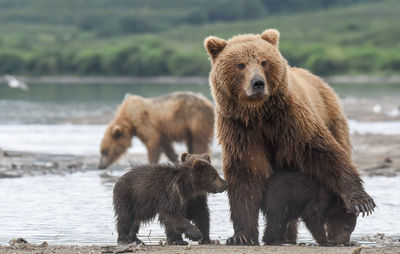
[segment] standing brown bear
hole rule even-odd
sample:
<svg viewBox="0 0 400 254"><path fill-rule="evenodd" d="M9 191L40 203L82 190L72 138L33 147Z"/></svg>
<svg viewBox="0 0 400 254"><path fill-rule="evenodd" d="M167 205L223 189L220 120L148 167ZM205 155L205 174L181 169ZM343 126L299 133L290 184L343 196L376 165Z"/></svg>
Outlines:
<svg viewBox="0 0 400 254"><path fill-rule="evenodd" d="M210 74L210 85L216 105L216 116L217 136L222 147L224 177L229 183L228 194L235 235L227 240L227 244L258 244L258 216L264 191L264 183L274 170L283 170L287 168L293 168L323 183L326 188L339 196L342 200L347 211L351 213L370 212L375 206L374 200L365 192L362 181L351 159L351 147L348 124L339 104L338 98L330 86L316 76L303 69L290 67L278 49L279 31L270 28L261 34L249 34L236 36L227 41L216 37L208 37L205 41L205 47L209 54L212 66Z"/></svg>
<svg viewBox="0 0 400 254"><path fill-rule="evenodd" d="M189 92L177 92L162 96L151 98L145 98L135 95L128 95L121 104L114 119L110 122L105 132L100 148L101 156L99 166L100 170L106 168L117 160L131 145L131 139L135 136L139 138L146 146L148 153L148 159L150 163L157 163L163 151L170 161L176 162L178 157L172 146L172 141L185 142L189 153L205 153L209 151L209 146L212 140L214 133L214 115L213 106L211 102L202 96Z"/></svg>

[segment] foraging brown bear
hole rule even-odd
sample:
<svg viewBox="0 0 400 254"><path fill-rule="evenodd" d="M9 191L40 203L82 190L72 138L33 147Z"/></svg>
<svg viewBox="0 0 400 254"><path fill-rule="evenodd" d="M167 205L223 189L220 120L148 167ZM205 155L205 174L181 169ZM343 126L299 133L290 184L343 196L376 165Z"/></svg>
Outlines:
<svg viewBox="0 0 400 254"><path fill-rule="evenodd" d="M274 170L293 168L322 182L325 187L340 196L348 213L371 212L375 206L373 199L365 192L362 181L351 160L351 147L348 124L339 104L339 100L331 87L318 77L303 69L290 67L278 49L279 31L270 28L261 34L248 34L236 36L227 41L216 37L205 38L205 47L211 59L210 84L216 107L216 115L217 137L222 147L223 167L225 178L229 183L228 194L230 202L231 218L234 228L234 235L227 240L227 244L258 244L258 215L264 193L264 183Z"/></svg>
<svg viewBox="0 0 400 254"><path fill-rule="evenodd" d="M352 213L347 213L342 201L334 194L326 190L320 182L313 180L301 173L297 172L280 172L273 173L267 182L266 191L261 209L266 217L266 225L263 237L264 243L270 245L279 245L285 243L295 244L297 237L297 222L300 217L319 245L323 246L339 244L349 245L351 234L356 226L357 216Z"/></svg>
<svg viewBox="0 0 400 254"><path fill-rule="evenodd" d="M159 165L149 164L136 167L120 177L114 187L113 201L117 227L119 244L126 244L134 242L141 243L137 236L141 222L150 222L158 213L160 223L165 226L168 244L186 245L188 243L182 239L182 232L191 240L196 241L201 240L200 244L210 244L209 231L209 212L207 204L207 193L218 193L226 190L227 184L218 174L216 170L210 163L209 154L189 154L183 153L181 159L181 163ZM189 222L194 221L195 226Z"/></svg>
<svg viewBox="0 0 400 254"><path fill-rule="evenodd" d="M121 104L114 119L110 122L105 132L100 148L101 156L99 166L100 170L106 168L118 159L131 145L131 139L135 136L139 138L146 146L148 153L148 159L150 163L157 163L163 151L170 161L177 162L178 156L173 149L172 142L176 141L178 142L182 141L186 143L189 153L207 153L213 137L214 117L213 106L211 102L202 96L196 95L190 92L177 92L162 96L151 98L145 98L135 95L128 95Z"/></svg>

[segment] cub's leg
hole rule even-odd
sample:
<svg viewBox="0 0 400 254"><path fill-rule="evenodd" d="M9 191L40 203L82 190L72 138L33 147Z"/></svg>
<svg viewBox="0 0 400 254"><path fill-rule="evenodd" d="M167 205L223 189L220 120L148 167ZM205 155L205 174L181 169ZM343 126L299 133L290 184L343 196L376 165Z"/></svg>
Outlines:
<svg viewBox="0 0 400 254"><path fill-rule="evenodd" d="M324 226L324 221L321 216L317 214L313 214L313 215L303 218L304 221L306 226L307 227L318 244L322 246L327 246L329 245L327 239L326 232Z"/></svg>
<svg viewBox="0 0 400 254"><path fill-rule="evenodd" d="M175 231L178 234L185 233L186 237L193 241L198 241L202 238L202 234L200 230L195 226L190 223L186 218L180 215L172 215L165 213L160 213L159 215L159 219L162 224L167 228L169 232Z"/></svg>
<svg viewBox="0 0 400 254"><path fill-rule="evenodd" d="M189 202L186 214L186 218L192 221L198 227L201 232L203 237L201 241L200 240L200 244L211 244L211 241L209 236L209 232L210 216L207 201L207 196L205 195L201 195L189 201Z"/></svg>
<svg viewBox="0 0 400 254"><path fill-rule="evenodd" d="M178 232L173 229L166 226L166 228L167 244L172 245L187 245L188 243L188 242L183 240L182 236L182 232Z"/></svg>
<svg viewBox="0 0 400 254"><path fill-rule="evenodd" d="M118 244L129 244L135 242L138 244L142 243L142 241L136 237L139 230L140 225L138 223L130 221L128 218L122 219L123 218L119 218L117 221L117 226L118 238L117 240Z"/></svg>
<svg viewBox="0 0 400 254"><path fill-rule="evenodd" d="M287 229L285 233L284 240L285 243L288 244L295 244L297 243L298 225L298 220L292 220L288 222Z"/></svg>
<svg viewBox="0 0 400 254"><path fill-rule="evenodd" d="M276 216L269 214L267 217L267 221L263 237L263 242L267 245L281 245L286 242L285 241L285 233L286 233L288 229L287 228L288 220L282 216L278 215Z"/></svg>

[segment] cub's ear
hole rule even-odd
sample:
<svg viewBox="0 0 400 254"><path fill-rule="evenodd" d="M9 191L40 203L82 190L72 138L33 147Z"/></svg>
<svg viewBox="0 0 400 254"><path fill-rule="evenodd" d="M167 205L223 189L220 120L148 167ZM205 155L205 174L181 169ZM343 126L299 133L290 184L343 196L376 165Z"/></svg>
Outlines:
<svg viewBox="0 0 400 254"><path fill-rule="evenodd" d="M207 153L204 153L200 155L200 156L209 162L211 162L210 157L211 156Z"/></svg>
<svg viewBox="0 0 400 254"><path fill-rule="evenodd" d="M216 37L212 36L208 36L204 41L204 46L206 49L210 57L211 62L214 63L217 57L223 50L226 46L227 45L227 41L223 39Z"/></svg>
<svg viewBox="0 0 400 254"><path fill-rule="evenodd" d="M279 42L279 40L280 34L278 30L274 29L268 29L264 31L261 36L265 41L267 41L276 46L278 46Z"/></svg>
<svg viewBox="0 0 400 254"><path fill-rule="evenodd" d="M181 158L181 162L185 162L187 157L188 153L182 153Z"/></svg>
<svg viewBox="0 0 400 254"><path fill-rule="evenodd" d="M111 130L111 134L114 139L118 139L123 136L123 134L122 129L120 125L114 125Z"/></svg>
<svg viewBox="0 0 400 254"><path fill-rule="evenodd" d="M193 161L192 166L194 170L200 170L205 167L208 167L210 164L206 161L202 159L197 159Z"/></svg>

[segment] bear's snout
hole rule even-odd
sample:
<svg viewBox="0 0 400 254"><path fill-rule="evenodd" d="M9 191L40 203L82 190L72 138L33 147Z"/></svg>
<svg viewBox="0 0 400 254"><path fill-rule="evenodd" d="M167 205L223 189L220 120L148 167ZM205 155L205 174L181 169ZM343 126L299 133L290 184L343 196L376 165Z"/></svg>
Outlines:
<svg viewBox="0 0 400 254"><path fill-rule="evenodd" d="M100 159L98 166L98 169L105 169L111 164L108 158L104 156L101 156Z"/></svg>
<svg viewBox="0 0 400 254"><path fill-rule="evenodd" d="M228 182L224 181L226 180L220 179L219 180L219 181L217 189L216 188L215 193L221 193L225 191L226 189L227 191L228 186Z"/></svg>
<svg viewBox="0 0 400 254"><path fill-rule="evenodd" d="M254 92L261 92L263 91L265 87L265 83L263 78L261 76L257 75L251 80L251 86Z"/></svg>
<svg viewBox="0 0 400 254"><path fill-rule="evenodd" d="M257 74L253 76L253 77L250 81L250 89L247 90L246 93L249 96L258 96L265 95L266 93L266 84L265 80L261 75Z"/></svg>

